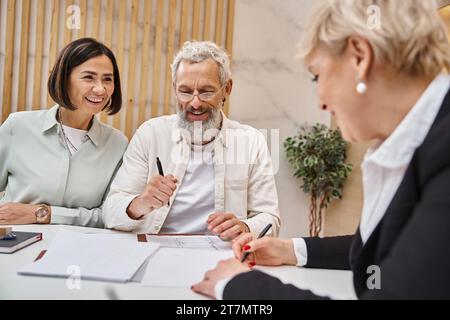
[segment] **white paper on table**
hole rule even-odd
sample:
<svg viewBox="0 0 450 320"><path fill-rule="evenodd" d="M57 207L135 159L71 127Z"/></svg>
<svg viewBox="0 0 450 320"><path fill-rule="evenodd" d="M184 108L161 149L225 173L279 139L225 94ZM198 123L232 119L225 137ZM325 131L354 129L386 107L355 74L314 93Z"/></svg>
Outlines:
<svg viewBox="0 0 450 320"><path fill-rule="evenodd" d="M87 234L61 229L54 238L50 247L45 254L43 258L29 265L23 267L19 269L18 273L26 275L39 275L46 276L79 278L85 279L124 282L129 281L148 257L155 253L158 249L160 245L156 244L138 242L135 234L126 235L122 234Z"/></svg>
<svg viewBox="0 0 450 320"><path fill-rule="evenodd" d="M230 258L234 256L232 250L206 250L179 248L164 248L162 247L149 259L146 271L141 284L145 286L172 287L179 287L190 288L190 286L202 280L205 272L215 267L219 261Z"/></svg>
<svg viewBox="0 0 450 320"><path fill-rule="evenodd" d="M161 247L180 248L203 249L226 250L231 249L231 242L223 241L219 237L215 236L196 236L182 235L184 236L170 235L166 236L162 235L161 236L155 235L146 235L147 242L154 243L161 245Z"/></svg>

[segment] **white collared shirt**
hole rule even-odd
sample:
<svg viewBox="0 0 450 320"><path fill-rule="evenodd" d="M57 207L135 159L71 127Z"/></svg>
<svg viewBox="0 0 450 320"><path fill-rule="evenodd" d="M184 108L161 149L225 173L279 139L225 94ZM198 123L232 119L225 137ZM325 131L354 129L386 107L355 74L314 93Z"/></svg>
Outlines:
<svg viewBox="0 0 450 320"><path fill-rule="evenodd" d="M278 235L280 223L277 194L271 159L264 135L256 129L228 119L223 115L222 129L214 140L214 211L219 212L230 212L246 223L251 232L258 234L268 223L272 223L271 235ZM160 232L171 210L168 205L153 211L140 220L133 220L127 215L126 210L132 200L142 192L151 178L157 174L156 157L160 157L165 175L172 174L178 179L177 188L169 201L172 206L180 189L183 184L191 153L191 144L189 135L178 127L178 115L172 115L151 119L143 124L136 132L123 158L123 164L112 184L110 192L105 202L103 218L106 227L122 230L156 234ZM196 204L192 203L194 211Z"/></svg>
<svg viewBox="0 0 450 320"><path fill-rule="evenodd" d="M399 186L415 151L421 145L428 133L440 109L444 99L450 88L450 75L439 74L431 83L413 107L389 137L381 144L376 144L367 151L361 166L362 170L364 199L362 215L360 225L360 233L363 243L366 242L383 217ZM307 247L303 238L293 238L294 250L297 260L297 266L303 266L307 264ZM224 288L230 279L226 279L216 283L215 294L218 299L222 298Z"/></svg>

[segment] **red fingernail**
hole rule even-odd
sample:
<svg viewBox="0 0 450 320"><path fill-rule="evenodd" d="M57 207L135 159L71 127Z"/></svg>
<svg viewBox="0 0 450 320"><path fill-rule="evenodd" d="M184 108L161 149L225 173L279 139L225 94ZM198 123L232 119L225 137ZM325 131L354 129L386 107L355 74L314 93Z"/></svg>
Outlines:
<svg viewBox="0 0 450 320"><path fill-rule="evenodd" d="M251 262L249 263L250 267L254 267L256 264L257 263Z"/></svg>
<svg viewBox="0 0 450 320"><path fill-rule="evenodd" d="M252 248L248 245L245 245L243 248L244 251L247 251L251 249Z"/></svg>

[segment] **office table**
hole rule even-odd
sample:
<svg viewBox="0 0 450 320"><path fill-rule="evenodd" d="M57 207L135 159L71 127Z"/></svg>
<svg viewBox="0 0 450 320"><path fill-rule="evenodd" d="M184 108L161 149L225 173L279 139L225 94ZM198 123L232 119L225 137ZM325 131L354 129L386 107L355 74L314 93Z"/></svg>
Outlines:
<svg viewBox="0 0 450 320"><path fill-rule="evenodd" d="M169 299L176 300L181 299L185 300L206 299L202 296L193 292L187 288L142 287L140 283L133 282L125 283L114 283L98 281L81 280L81 285L79 289L70 289L74 286L68 285L69 279L18 275L17 269L32 262L42 250L47 249L50 245L59 228L63 228L79 232L94 233L121 233L117 231L70 226L48 225L17 225L12 228L16 231L42 232L44 239L12 254L0 254L0 299L114 299ZM261 270L279 278L284 282L293 284L302 288L309 289L318 294L325 295L338 299L355 299L355 294L352 283L352 273L348 271L316 269L310 269L287 266L280 267L256 267Z"/></svg>

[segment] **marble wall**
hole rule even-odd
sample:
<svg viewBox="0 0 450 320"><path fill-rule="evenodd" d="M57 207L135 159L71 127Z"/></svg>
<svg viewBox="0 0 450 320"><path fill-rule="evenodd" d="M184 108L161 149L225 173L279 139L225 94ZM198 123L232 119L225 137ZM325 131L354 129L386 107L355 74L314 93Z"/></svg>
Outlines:
<svg viewBox="0 0 450 320"><path fill-rule="evenodd" d="M270 146L277 170L276 179L280 202L280 212L282 219L281 237L308 235L308 198L300 188L300 180L293 177L293 171L284 155L283 142L288 136L295 135L299 126L306 123L320 122L330 124L330 119L328 114L319 110L315 87L311 81L311 77L295 57L297 44L300 39L306 15L314 2L309 0L237 0L236 5L233 50L233 72L234 86L230 103L230 118L255 127L268 130L268 138L273 133L279 132L278 149L275 142Z"/></svg>

